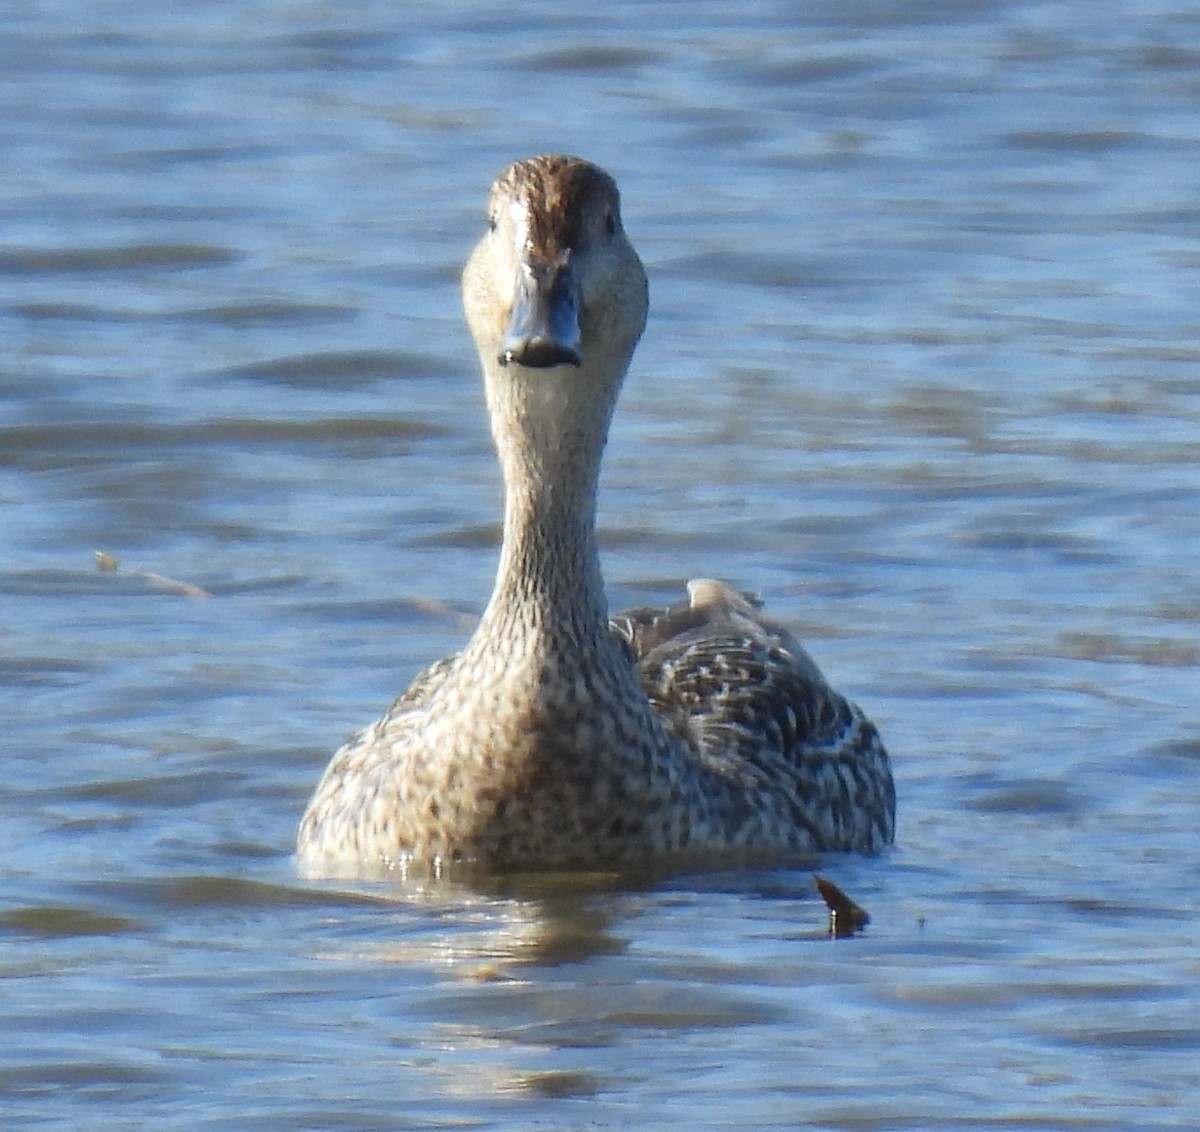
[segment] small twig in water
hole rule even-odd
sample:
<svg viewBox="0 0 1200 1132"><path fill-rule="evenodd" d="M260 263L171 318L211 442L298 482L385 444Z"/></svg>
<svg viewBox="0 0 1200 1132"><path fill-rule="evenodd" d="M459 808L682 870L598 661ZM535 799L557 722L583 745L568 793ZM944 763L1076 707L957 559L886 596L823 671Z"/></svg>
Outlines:
<svg viewBox="0 0 1200 1132"><path fill-rule="evenodd" d="M190 597L207 598L213 596L210 592L198 586L170 578L153 572L137 570L123 570L115 556L97 549L94 553L97 568L100 573L120 573L127 577L137 578L143 580L153 587L172 593Z"/></svg>

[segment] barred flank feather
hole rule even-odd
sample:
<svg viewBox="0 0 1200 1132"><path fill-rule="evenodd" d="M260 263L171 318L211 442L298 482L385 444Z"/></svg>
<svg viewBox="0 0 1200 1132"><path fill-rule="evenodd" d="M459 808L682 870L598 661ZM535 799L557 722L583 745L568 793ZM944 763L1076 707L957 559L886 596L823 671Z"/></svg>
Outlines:
<svg viewBox="0 0 1200 1132"><path fill-rule="evenodd" d="M775 794L784 798L784 812L809 834L814 847L875 852L893 841L895 796L887 755L875 727L856 706L831 688L797 639L761 614L752 599L721 582L697 579L688 584L690 599L660 612L642 609L614 616L613 629L629 648L643 689L670 736L713 773L738 784L762 807L769 807Z"/></svg>

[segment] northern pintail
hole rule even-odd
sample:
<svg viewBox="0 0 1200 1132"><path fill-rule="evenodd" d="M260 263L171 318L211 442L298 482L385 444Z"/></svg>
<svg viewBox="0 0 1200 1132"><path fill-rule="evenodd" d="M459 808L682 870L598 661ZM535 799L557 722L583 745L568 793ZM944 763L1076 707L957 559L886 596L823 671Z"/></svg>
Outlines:
<svg viewBox="0 0 1200 1132"><path fill-rule="evenodd" d="M552 155L518 161L500 173L491 191L488 228L467 262L462 281L466 316L482 362L488 410L506 487L503 540L495 592L464 650L427 668L375 723L336 752L300 822L297 850L301 866L309 875L356 874L388 865L475 863L494 868L522 868L841 850L877 852L893 839L895 796L888 756L875 728L856 706L832 689L798 641L725 582L690 581L686 599L664 610L637 610L609 618L594 527L600 461L620 387L646 320L648 297L645 269L622 227L617 186L603 169L576 157Z"/></svg>

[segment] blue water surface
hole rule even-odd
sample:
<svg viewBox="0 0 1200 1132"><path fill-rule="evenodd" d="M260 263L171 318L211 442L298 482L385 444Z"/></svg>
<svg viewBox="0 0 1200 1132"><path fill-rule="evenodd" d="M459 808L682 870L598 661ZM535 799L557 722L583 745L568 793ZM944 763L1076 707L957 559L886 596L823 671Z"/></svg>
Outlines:
<svg viewBox="0 0 1200 1132"><path fill-rule="evenodd" d="M279 0L140 5L62 1L0 13L0 878L0 1116L4 1127L97 1130L670 1128L971 1129L1194 1129L1200 1112L1200 583L1200 18L1185 4L856 0L848 3L319 3ZM625 222L651 273L652 315L618 412L605 466L600 528L613 606L674 601L687 577L718 576L759 593L882 728L898 774L899 841L891 854L816 863L873 915L863 936L830 942L809 867L434 884L302 882L290 858L298 815L332 750L381 711L420 667L460 645L487 599L495 567L500 489L456 285L496 171L516 156L574 150L608 167L623 185Z"/></svg>

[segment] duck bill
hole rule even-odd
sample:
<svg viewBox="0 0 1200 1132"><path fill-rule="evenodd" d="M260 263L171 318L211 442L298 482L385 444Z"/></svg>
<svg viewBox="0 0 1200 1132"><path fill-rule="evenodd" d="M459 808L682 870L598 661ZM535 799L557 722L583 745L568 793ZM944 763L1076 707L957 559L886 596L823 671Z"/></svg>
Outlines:
<svg viewBox="0 0 1200 1132"><path fill-rule="evenodd" d="M581 366L578 285L569 252L565 252L552 264L527 259L520 266L514 302L499 358L501 365L516 364L532 368L548 368L564 365Z"/></svg>

